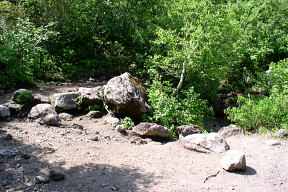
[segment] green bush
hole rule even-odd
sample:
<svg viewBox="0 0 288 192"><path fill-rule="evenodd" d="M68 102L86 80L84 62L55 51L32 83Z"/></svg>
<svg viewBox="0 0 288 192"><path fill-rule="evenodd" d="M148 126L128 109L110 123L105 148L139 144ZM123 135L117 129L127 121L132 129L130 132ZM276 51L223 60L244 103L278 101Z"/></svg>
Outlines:
<svg viewBox="0 0 288 192"><path fill-rule="evenodd" d="M131 118L130 117L126 117L120 120L120 124L124 126L124 128L128 130L132 130L132 129L135 125Z"/></svg>
<svg viewBox="0 0 288 192"><path fill-rule="evenodd" d="M32 91L28 90L24 90L26 91L21 92L20 91L15 99L15 102L19 104L24 104L29 101L33 99Z"/></svg>
<svg viewBox="0 0 288 192"><path fill-rule="evenodd" d="M266 130L271 131L276 130L282 128L287 128L288 124L288 58L277 63L272 63L270 66L271 71L267 71L266 78L269 89L270 96L248 96L248 98L240 97L238 99L238 107L230 108L226 110L229 119L245 129L243 130L249 131L253 130L262 132Z"/></svg>
<svg viewBox="0 0 288 192"><path fill-rule="evenodd" d="M193 88L186 90L182 90L176 97L172 96L165 91L166 87L158 81L154 81L153 86L148 90L149 94L149 101L151 105L152 109L152 113L143 118L151 122L156 122L167 127L171 127L181 125L195 124L204 127L204 122L207 117L213 114L211 108L207 107L207 103L203 100L199 98L199 94L194 92Z"/></svg>

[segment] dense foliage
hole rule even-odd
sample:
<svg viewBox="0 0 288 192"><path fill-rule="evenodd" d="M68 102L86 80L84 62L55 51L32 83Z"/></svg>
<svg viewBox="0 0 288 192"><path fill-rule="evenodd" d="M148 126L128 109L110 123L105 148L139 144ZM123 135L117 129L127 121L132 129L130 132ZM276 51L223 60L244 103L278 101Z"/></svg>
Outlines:
<svg viewBox="0 0 288 192"><path fill-rule="evenodd" d="M160 123L166 126L176 126L182 124L193 124L204 125L205 118L213 116L213 110L219 114L218 103L222 103L223 96L232 93L242 95L238 100L238 108L229 108L226 112L230 120L237 123L248 130L287 128L287 76L288 40L288 0L200 0L79 0L12 0L0 2L0 84L6 84L19 86L43 80L61 80L103 76L108 77L128 71L146 80L149 101L153 109L144 119Z"/></svg>

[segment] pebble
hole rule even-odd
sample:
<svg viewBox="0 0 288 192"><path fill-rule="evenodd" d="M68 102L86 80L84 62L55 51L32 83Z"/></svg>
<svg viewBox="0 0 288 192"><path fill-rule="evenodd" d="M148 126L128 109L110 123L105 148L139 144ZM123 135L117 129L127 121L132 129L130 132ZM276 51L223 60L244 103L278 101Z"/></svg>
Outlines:
<svg viewBox="0 0 288 192"><path fill-rule="evenodd" d="M6 140L12 140L13 138L11 134L7 134L4 138Z"/></svg>
<svg viewBox="0 0 288 192"><path fill-rule="evenodd" d="M35 177L34 180L36 184L47 183L49 182L49 177L45 175L39 175Z"/></svg>
<svg viewBox="0 0 288 192"><path fill-rule="evenodd" d="M277 145L281 145L281 142L277 140L268 140L266 143L266 145L273 146Z"/></svg>

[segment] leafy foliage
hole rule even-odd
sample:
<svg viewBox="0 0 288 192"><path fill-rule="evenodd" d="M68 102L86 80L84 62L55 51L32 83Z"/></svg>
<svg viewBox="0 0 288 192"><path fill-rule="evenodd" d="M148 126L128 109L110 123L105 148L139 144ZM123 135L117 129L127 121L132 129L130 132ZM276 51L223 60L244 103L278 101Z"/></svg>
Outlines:
<svg viewBox="0 0 288 192"><path fill-rule="evenodd" d="M32 100L33 98L32 91L28 90L24 90L26 91L19 92L16 98L15 97L15 102L19 104L24 104L28 101Z"/></svg>
<svg viewBox="0 0 288 192"><path fill-rule="evenodd" d="M132 129L135 125L131 118L130 117L126 117L120 120L120 124L124 126L124 128L128 130L132 130Z"/></svg>
<svg viewBox="0 0 288 192"><path fill-rule="evenodd" d="M269 80L270 90L270 96L255 97L249 96L248 98L240 97L239 96L238 101L239 107L231 108L226 111L229 115L228 118L235 122L242 127L247 131L252 130L272 130L282 128L287 128L288 116L288 78L287 80L288 74L288 60L286 59L276 64L274 63L271 64L271 71L267 75Z"/></svg>

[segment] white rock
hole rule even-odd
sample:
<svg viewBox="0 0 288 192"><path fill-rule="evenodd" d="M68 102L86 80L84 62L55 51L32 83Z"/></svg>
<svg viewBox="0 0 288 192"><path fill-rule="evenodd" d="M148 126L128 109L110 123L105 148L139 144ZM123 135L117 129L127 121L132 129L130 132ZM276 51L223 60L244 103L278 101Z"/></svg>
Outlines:
<svg viewBox="0 0 288 192"><path fill-rule="evenodd" d="M10 117L10 111L8 107L1 105L0 106L0 118L3 118Z"/></svg>
<svg viewBox="0 0 288 192"><path fill-rule="evenodd" d="M244 152L236 150L232 150L230 151L229 151L225 154L220 163L222 168L227 171L244 171L246 168L246 158Z"/></svg>
<svg viewBox="0 0 288 192"><path fill-rule="evenodd" d="M40 118L46 116L46 115L51 113L56 114L55 108L52 105L48 104L39 104L33 107L28 115L29 118Z"/></svg>
<svg viewBox="0 0 288 192"><path fill-rule="evenodd" d="M217 133L205 133L203 134L194 134L184 137L179 141L182 142L184 144L184 148L197 151L200 152L206 152L204 153L213 152L223 152L229 149L229 146L224 138Z"/></svg>

